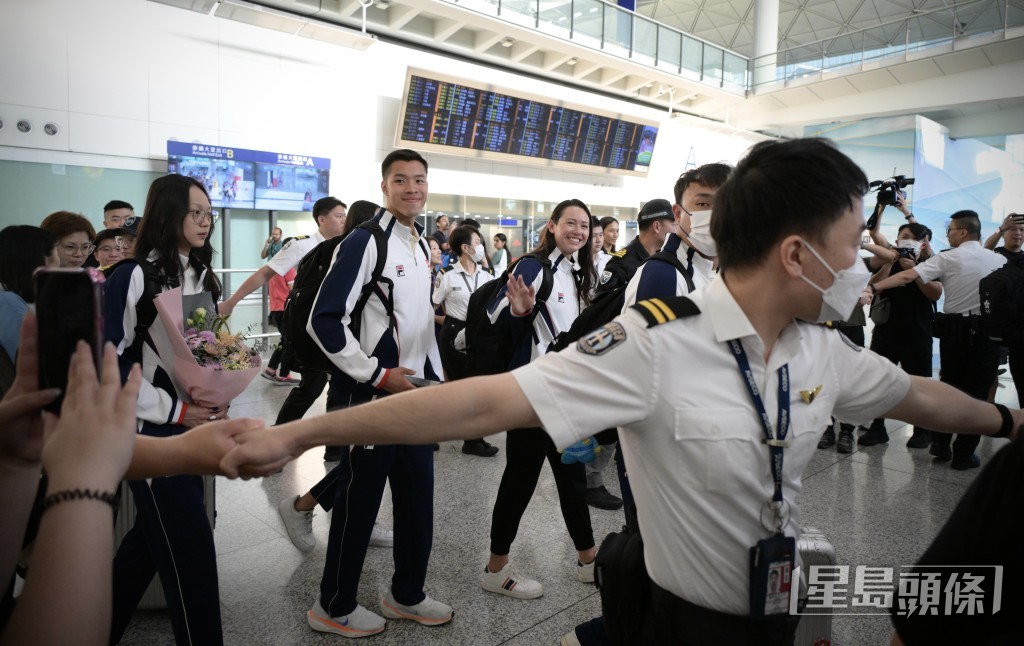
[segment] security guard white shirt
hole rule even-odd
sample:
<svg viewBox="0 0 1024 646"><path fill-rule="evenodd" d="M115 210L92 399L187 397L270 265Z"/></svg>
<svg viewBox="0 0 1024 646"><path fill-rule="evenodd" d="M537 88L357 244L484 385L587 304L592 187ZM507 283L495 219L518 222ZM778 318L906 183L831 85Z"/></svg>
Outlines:
<svg viewBox="0 0 1024 646"><path fill-rule="evenodd" d="M460 262L456 261L452 266L439 272L435 281L432 300L435 305L444 304L446 315L462 321L466 321L469 299L474 292L489 281L494 279L493 275L478 264L472 274L468 273Z"/></svg>
<svg viewBox="0 0 1024 646"><path fill-rule="evenodd" d="M749 614L749 549L770 533L762 526L761 515L774 490L763 429L727 342L738 337L745 348L767 412L775 424L778 407L778 368L788 363L791 386L789 446L784 453L783 490L790 512L785 519L784 533L799 537L801 477L831 416L857 423L883 415L904 398L909 388L909 376L884 358L853 345L835 331L821 326L794 322L785 328L765 363L763 343L721 278L689 296L702 313L651 327L637 311L630 311L561 353L549 355L512 372L555 444L562 448L611 426L620 426L619 436L638 510L648 572L657 585L690 602L712 610L741 615Z"/></svg>
<svg viewBox="0 0 1024 646"><path fill-rule="evenodd" d="M979 282L983 278L1006 263L1006 257L985 248L977 241L962 242L958 247L937 254L917 265L915 269L920 278L926 282L937 280L942 283L944 296L943 312L947 314L980 314L980 303Z"/></svg>
<svg viewBox="0 0 1024 646"><path fill-rule="evenodd" d="M292 238L267 262L267 266L281 276L285 275L288 271L297 266L305 255L319 244L326 240L318 229L312 236L297 236Z"/></svg>

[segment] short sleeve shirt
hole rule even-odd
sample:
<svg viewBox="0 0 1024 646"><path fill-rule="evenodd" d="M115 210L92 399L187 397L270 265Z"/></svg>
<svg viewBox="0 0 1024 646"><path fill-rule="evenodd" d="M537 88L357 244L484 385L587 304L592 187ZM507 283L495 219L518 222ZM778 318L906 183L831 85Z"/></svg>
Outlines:
<svg viewBox="0 0 1024 646"><path fill-rule="evenodd" d="M325 240L318 229L313 235L308 237L300 236L291 239L267 262L267 266L280 276L284 276L289 270L296 267L305 255L319 244Z"/></svg>
<svg viewBox="0 0 1024 646"><path fill-rule="evenodd" d="M466 320L469 301L470 297L475 291L494 278L491 273L478 266L476 270L472 275L467 273L460 263L456 263L450 268L438 273L433 290L432 300L435 305L444 304L446 315L462 321Z"/></svg>
<svg viewBox="0 0 1024 646"><path fill-rule="evenodd" d="M721 278L689 296L702 313L649 328L637 311L629 311L601 329L560 353L548 355L512 373L557 447L564 447L611 426L617 426L638 510L648 572L658 585L690 602L714 610L741 615L749 614L749 549L767 535L761 523L761 511L774 492L767 446L762 442L764 432L727 341L740 338L770 417L774 420L778 409L778 367L788 365L790 378L791 446L784 452L783 491L790 510L782 531L793 537L799 537L802 476L832 415L854 423L865 422L891 410L908 393L910 377L887 360L852 344L833 329L795 322L785 328L765 363L763 344Z"/></svg>
<svg viewBox="0 0 1024 646"><path fill-rule="evenodd" d="M940 253L917 265L915 269L920 278L926 282L937 280L943 284L944 297L943 312L949 314L980 314L980 305L979 282L983 278L1006 263L1006 257L984 248L976 241L968 241L955 248Z"/></svg>

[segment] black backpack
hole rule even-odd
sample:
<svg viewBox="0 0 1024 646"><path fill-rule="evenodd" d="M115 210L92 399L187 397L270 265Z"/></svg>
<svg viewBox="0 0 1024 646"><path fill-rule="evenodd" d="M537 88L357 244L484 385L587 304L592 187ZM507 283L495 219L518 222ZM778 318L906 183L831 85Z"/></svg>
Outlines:
<svg viewBox="0 0 1024 646"><path fill-rule="evenodd" d="M331 266L336 248L348 238L347 234L321 242L306 254L298 264L293 287L286 300L281 320L281 332L301 370L329 372L334 368L333 364L306 330L318 292ZM388 287L388 296L383 301L389 320L390 329L394 329L393 294L393 282L382 276L388 254L386 234L379 224L377 217L357 225L356 229L364 229L370 232L377 246L377 259L369 282L363 285L359 298L351 314L349 328L358 340L361 314L377 283L385 283Z"/></svg>
<svg viewBox="0 0 1024 646"><path fill-rule="evenodd" d="M1017 258L1009 260L1005 265L982 278L979 282L982 324L983 333L990 338L1005 345L1019 345L1024 343L1024 260Z"/></svg>
<svg viewBox="0 0 1024 646"><path fill-rule="evenodd" d="M553 274L550 260L545 256L532 252L523 255L512 263L501 276L483 285L471 295L467 308L465 335L469 375L476 376L498 374L508 371L512 360L525 344L532 342L534 321L539 311L537 305L525 319L526 324L518 334L513 334L513 328L506 319L492 324L487 309L496 298L501 288L505 287L515 266L525 258L534 258L541 263L543 276L541 285L536 295L536 303L544 303L551 294L553 284Z"/></svg>
<svg viewBox="0 0 1024 646"><path fill-rule="evenodd" d="M622 313L625 302L625 293L628 282L632 276L628 276L625 282L606 292L599 294L592 302L575 320L569 330L558 335L551 344L551 351L560 351L568 347L594 330L611 321ZM659 251L648 258L645 262L664 262L672 265L678 272L682 274L691 293L695 288L692 279L674 252Z"/></svg>
<svg viewBox="0 0 1024 646"><path fill-rule="evenodd" d="M104 276L108 278L120 267L124 265L138 265L142 270L144 279L142 296L136 305L136 322L133 343L124 351L123 356L132 362L141 363L143 346L149 338L148 330L157 317L157 312L154 302L155 297L161 293L165 287L172 289L179 286L177 278L167 277L161 274L155 265L144 259L126 258L110 266L103 270Z"/></svg>

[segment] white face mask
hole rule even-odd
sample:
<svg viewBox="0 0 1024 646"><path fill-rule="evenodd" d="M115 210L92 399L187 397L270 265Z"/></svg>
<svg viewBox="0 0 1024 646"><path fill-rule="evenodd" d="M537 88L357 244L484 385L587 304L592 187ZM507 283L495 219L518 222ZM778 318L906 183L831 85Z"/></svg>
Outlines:
<svg viewBox="0 0 1024 646"><path fill-rule="evenodd" d="M483 245L481 244L474 247L473 258L474 262L479 262L483 259L485 251Z"/></svg>
<svg viewBox="0 0 1024 646"><path fill-rule="evenodd" d="M867 285L871 275L858 255L851 267L836 272L827 264L810 244L803 240L808 249L815 257L834 277L832 285L825 289L817 285L805 276L801 275L802 279L822 294L822 302L816 322L821 323L829 321L845 321L850 317L859 300L861 294Z"/></svg>
<svg viewBox="0 0 1024 646"><path fill-rule="evenodd" d="M915 240L897 240L897 248L903 248L912 249L916 255L920 255L920 253L922 246L922 242Z"/></svg>
<svg viewBox="0 0 1024 646"><path fill-rule="evenodd" d="M704 255L710 257L717 256L717 248L715 242L710 233L711 210L706 210L689 213L691 221L691 230L688 237L693 247Z"/></svg>

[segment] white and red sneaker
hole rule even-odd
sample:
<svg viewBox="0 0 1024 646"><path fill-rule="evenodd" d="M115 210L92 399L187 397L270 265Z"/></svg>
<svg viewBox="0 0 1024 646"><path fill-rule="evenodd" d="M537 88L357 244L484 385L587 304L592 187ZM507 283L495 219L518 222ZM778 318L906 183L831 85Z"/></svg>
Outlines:
<svg viewBox="0 0 1024 646"><path fill-rule="evenodd" d="M493 573L486 568L481 577L481 585L487 591L521 599L533 599L541 597L543 593L542 585L537 581L521 576L513 570L509 562L502 569Z"/></svg>

